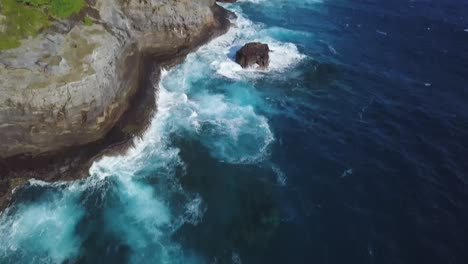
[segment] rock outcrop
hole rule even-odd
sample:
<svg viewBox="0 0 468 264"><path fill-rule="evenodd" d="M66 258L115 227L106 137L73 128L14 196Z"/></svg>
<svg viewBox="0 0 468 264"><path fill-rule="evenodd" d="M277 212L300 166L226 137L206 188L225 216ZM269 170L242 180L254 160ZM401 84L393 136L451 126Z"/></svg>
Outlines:
<svg viewBox="0 0 468 264"><path fill-rule="evenodd" d="M251 67L257 65L262 69L268 68L269 64L269 54L270 50L267 44L258 43L248 43L241 48L236 54L236 62L244 68Z"/></svg>
<svg viewBox="0 0 468 264"><path fill-rule="evenodd" d="M86 144L103 138L127 109L129 101L139 87L144 58L150 56L170 56L201 43L212 35L214 30L221 28L220 13L224 11L216 5L215 0L94 0L84 12L93 18L94 24L86 25L80 21L66 20L54 22L53 26L45 30L36 37L24 40L19 48L0 52L0 153L0 159L21 154L37 155L71 146Z"/></svg>

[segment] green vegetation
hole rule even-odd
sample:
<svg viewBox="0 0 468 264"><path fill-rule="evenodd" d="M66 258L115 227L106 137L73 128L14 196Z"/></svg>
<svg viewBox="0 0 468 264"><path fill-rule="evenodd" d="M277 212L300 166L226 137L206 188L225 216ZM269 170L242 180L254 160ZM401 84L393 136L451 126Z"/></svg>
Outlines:
<svg viewBox="0 0 468 264"><path fill-rule="evenodd" d="M49 18L66 18L80 11L85 5L85 0L0 0L0 50L4 50L14 48L20 46L20 40L24 39L30 36L35 36L43 28L47 27L49 24Z"/></svg>
<svg viewBox="0 0 468 264"><path fill-rule="evenodd" d="M53 15L60 18L65 18L79 12L85 5L85 1L83 0L49 0L51 9Z"/></svg>
<svg viewBox="0 0 468 264"><path fill-rule="evenodd" d="M19 3L15 0L0 0L1 5L0 10L0 50L2 50L16 47L20 45L20 40L29 36L34 36L42 28L48 25L48 19L42 10L24 5L24 4Z"/></svg>
<svg viewBox="0 0 468 264"><path fill-rule="evenodd" d="M92 26L94 24L92 19L90 17L86 16L85 18L84 16L84 21L85 25L90 26Z"/></svg>
<svg viewBox="0 0 468 264"><path fill-rule="evenodd" d="M44 8L51 13L51 15L58 18L66 18L80 11L85 5L85 0L18 0L16 1L33 7Z"/></svg>

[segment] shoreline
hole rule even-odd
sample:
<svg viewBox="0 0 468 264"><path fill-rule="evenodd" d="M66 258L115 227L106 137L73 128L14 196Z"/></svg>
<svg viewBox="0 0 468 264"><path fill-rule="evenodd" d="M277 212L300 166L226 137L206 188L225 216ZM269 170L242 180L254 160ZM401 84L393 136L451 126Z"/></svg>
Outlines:
<svg viewBox="0 0 468 264"><path fill-rule="evenodd" d="M79 180L88 176L88 171L93 162L105 155L116 155L122 153L132 146L133 139L142 135L150 123L153 115L157 109L156 101L157 93L153 84L159 82L162 68L171 68L183 62L188 54L196 50L213 39L227 32L230 26L229 16L231 12L216 4L211 8L215 19L215 24L206 25L199 35L189 40L187 45L171 50L148 49L139 51L143 61L136 67L140 67L138 85L128 103L128 107L103 138L91 143L63 148L57 151L49 152L35 156L27 155L21 155L0 159L0 212L10 205L13 189L25 183L32 178L48 182Z"/></svg>

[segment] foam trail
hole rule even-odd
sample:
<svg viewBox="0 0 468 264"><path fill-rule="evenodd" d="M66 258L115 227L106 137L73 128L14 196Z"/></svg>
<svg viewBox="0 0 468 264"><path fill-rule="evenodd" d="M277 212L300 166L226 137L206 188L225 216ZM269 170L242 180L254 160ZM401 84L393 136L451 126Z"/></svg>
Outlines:
<svg viewBox="0 0 468 264"><path fill-rule="evenodd" d="M285 186L287 182L287 177L285 173L283 172L279 166L273 164L271 167L276 176L276 180L277 184L281 186Z"/></svg>

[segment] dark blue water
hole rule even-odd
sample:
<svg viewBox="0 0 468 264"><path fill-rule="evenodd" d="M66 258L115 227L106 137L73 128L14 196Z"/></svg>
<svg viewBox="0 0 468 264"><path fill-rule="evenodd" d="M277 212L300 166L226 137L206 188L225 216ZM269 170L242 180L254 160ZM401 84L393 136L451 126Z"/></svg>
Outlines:
<svg viewBox="0 0 468 264"><path fill-rule="evenodd" d="M349 0L303 1L272 0L268 1L246 1L226 6L238 15L230 32L188 57L186 62L163 75L158 94L158 112L144 137L125 155L105 158L92 166L89 179L73 183L48 184L33 181L16 191L13 204L0 218L0 262L9 263L352 263L468 263L468 255L468 120L468 1L353 1ZM235 51L246 41L268 42L272 51L270 71L242 70L231 60Z"/></svg>
<svg viewBox="0 0 468 264"><path fill-rule="evenodd" d="M286 220L281 224L269 250L260 258L261 262L334 263L466 263L468 259L468 221L467 154L468 117L467 113L468 35L464 30L467 23L468 3L460 1L326 1L315 9L298 9L291 6L284 6L279 16L271 16L267 10L250 4L244 9L247 15L261 22L295 30L306 30L315 34L314 39L297 41L301 52L322 62L335 63L339 73L332 84L316 84L311 77L313 71L307 62L301 65L301 74L293 81L288 80L278 86L266 81L259 85L266 89L282 89L286 102L281 109L289 115L280 114L272 119L275 135L282 140L282 144L274 144L273 158L288 175L288 186L282 192L282 206ZM328 50L331 44L338 54Z"/></svg>

